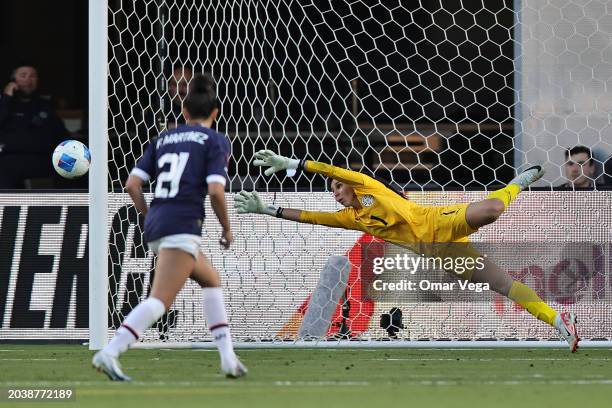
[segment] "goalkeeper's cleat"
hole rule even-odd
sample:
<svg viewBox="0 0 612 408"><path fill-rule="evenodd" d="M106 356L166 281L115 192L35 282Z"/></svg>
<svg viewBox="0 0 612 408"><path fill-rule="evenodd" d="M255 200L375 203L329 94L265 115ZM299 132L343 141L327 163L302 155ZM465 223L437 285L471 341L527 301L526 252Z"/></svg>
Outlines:
<svg viewBox="0 0 612 408"><path fill-rule="evenodd" d="M222 372L225 374L226 378L236 379L242 377L246 376L248 370L240 361L237 356L233 356L235 357L229 360L222 359L221 366Z"/></svg>
<svg viewBox="0 0 612 408"><path fill-rule="evenodd" d="M555 326L559 332L562 338L568 342L570 350L573 353L577 351L580 339L578 334L576 325L577 321L575 313L571 312L561 312L563 313L558 313L555 319Z"/></svg>
<svg viewBox="0 0 612 408"><path fill-rule="evenodd" d="M117 357L112 356L103 350L101 350L95 354L92 360L92 365L98 372L102 372L108 376L110 380L115 381L132 381L132 379L123 373L119 362Z"/></svg>
<svg viewBox="0 0 612 408"><path fill-rule="evenodd" d="M519 174L507 184L514 184L519 186L523 190L538 180L543 176L545 172L540 165L536 165L525 170Z"/></svg>

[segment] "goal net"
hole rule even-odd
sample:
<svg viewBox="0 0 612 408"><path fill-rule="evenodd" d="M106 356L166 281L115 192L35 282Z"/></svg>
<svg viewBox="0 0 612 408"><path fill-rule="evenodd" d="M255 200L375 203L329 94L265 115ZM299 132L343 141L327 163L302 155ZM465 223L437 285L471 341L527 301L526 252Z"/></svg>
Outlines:
<svg viewBox="0 0 612 408"><path fill-rule="evenodd" d="M105 143L97 155L108 154L108 169L92 166L91 181L108 180L108 188L97 189L106 202L89 233L108 237L108 242L98 239L91 256L98 254L97 268L108 269L108 296L95 296L91 309L104 308L111 331L96 332L109 337L128 312L149 293L155 259L142 240L142 222L121 187L152 136L181 122L182 94L193 73L209 71L217 80L220 115L216 125L231 141L228 192L258 190L266 200L285 207L327 211L338 210L324 178L309 174L266 177L250 163L254 152L262 148L342 166L384 179L420 204L437 205L475 201L508 182L519 168L541 162L547 172L537 186L543 191L524 192L499 221L473 236L516 278L534 287L555 308L578 312L585 340L612 340L609 309L612 214L612 196L605 186L610 180L612 94L606 91L612 84L612 10L603 2L576 0L522 1L369 1L345 0L328 3L302 0L207 2L187 0L107 0L103 15L90 17L91 30L104 35L97 44L109 50L98 81L105 86L106 110L91 113L101 119ZM201 247L221 273L232 332L237 341L264 344L298 339L297 332L328 257L346 255L352 265L349 276L333 313L327 335L363 340L389 338L384 321L392 308L402 310L402 327L396 332L399 340L555 340L555 332L503 298L488 292L465 298L441 291L377 293L373 287L375 258L393 258L406 252L362 233L294 223L265 217L235 215L230 194L228 204L236 242L230 251L221 251L216 243L220 230L209 207ZM210 340L203 316L200 289L188 282L166 316L144 335L144 340L186 343ZM592 160L579 166L566 150L580 145L592 149ZM401 267L384 270L389 280L401 280ZM577 166L583 175L572 184L571 166ZM576 191L579 182L596 191ZM550 189L570 182L570 188Z"/></svg>

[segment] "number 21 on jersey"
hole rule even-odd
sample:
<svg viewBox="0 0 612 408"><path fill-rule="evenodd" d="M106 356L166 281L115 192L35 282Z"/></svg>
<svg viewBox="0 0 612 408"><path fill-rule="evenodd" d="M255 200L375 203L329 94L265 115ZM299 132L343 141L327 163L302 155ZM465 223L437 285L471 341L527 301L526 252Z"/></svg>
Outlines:
<svg viewBox="0 0 612 408"><path fill-rule="evenodd" d="M179 153L167 153L162 155L158 160L158 168L162 169L165 165L169 164L168 170L161 172L158 176L155 191L155 198L173 198L178 194L180 185L180 180L187 163L189 157L189 153L185 152ZM168 183L170 184L168 189Z"/></svg>

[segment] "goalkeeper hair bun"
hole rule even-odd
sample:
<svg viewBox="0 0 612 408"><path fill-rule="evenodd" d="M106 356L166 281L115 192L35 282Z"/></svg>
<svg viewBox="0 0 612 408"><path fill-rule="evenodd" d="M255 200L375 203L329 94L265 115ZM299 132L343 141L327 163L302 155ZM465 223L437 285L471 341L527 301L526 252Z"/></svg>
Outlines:
<svg viewBox="0 0 612 408"><path fill-rule="evenodd" d="M202 73L194 76L190 83L189 92L184 102L184 105L192 118L197 118L204 119L208 118L217 107L216 85L212 76L210 73Z"/></svg>

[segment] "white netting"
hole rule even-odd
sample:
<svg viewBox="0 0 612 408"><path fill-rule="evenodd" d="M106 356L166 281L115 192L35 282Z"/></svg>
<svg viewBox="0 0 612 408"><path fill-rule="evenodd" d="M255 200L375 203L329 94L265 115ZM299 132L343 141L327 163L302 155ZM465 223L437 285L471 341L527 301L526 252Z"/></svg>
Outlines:
<svg viewBox="0 0 612 408"><path fill-rule="evenodd" d="M249 165L253 150L265 147L374 172L404 187L448 187L459 188L491 186L509 181L517 164L543 162L549 171L541 185L560 185L564 180L564 148L581 144L594 149L598 177L605 159L612 153L610 119L612 100L606 90L612 77L612 12L598 1L534 1L514 9L505 1L452 2L441 7L438 1L416 2L382 2L338 1L332 6L305 1L207 3L191 1L110 1L110 103L112 158L110 176L115 187L119 186L147 140L160 126L174 123L181 109L173 110L168 91L174 68L185 67L196 72L208 70L217 78L221 113L218 128L231 138L234 154L230 173L234 190L245 186L278 187L278 180L264 180ZM321 188L321 179L304 176L283 183L283 187Z"/></svg>
<svg viewBox="0 0 612 408"><path fill-rule="evenodd" d="M331 255L347 256L352 264L345 293L338 301L340 305L348 298L350 306L346 323L351 332L363 338L379 338L386 334L379 326L380 316L396 306L403 311L405 328L398 336L413 339L524 339L531 338L548 339L555 336L553 330L507 300L488 291L465 297L454 292L432 291L397 291L373 292L372 281L380 278L387 282L427 279L437 283L440 274L414 274L388 269L380 276L373 275L372 257L392 258L407 251L394 246L377 242L359 232L294 223L263 216L239 216L230 208L236 242L230 251L221 250L215 239L220 233L220 228L214 217L206 218L202 248L221 273L233 335L240 341L295 337L304 315L306 303L316 286L325 263ZM497 223L483 228L472 238L483 245L496 262L509 269L514 277L532 286L556 309L575 311L580 317L581 336L585 339L612 339L612 316L609 312L612 293L610 232L612 228L612 196L607 192L535 192L520 196ZM112 278L110 282L115 326L148 292L153 254L144 251L135 212L128 207L129 199L126 194L116 194L110 204ZM210 338L202 315L201 290L191 281L179 295L173 307L171 327L164 323L154 327L146 336L147 340L191 341ZM288 207L300 207L310 210L335 211L338 207L327 192L301 193L261 193L264 200ZM475 201L484 197L482 192L411 193L409 197L421 204L436 205ZM333 315L329 335L340 331L343 320L339 305Z"/></svg>
<svg viewBox="0 0 612 408"><path fill-rule="evenodd" d="M604 162L612 152L610 117L612 101L607 90L612 84L612 10L604 1L562 0L520 2L494 1L417 2L381 1L264 1L206 2L186 0L109 0L109 179L113 190L119 190L150 137L180 119L180 97L174 94L172 74L179 68L178 82L188 82L191 72L209 71L216 77L221 111L217 126L232 142L232 156L229 169L231 191L247 190L318 191L325 189L325 179L307 174L291 179L265 177L250 164L253 152L263 147L297 157L306 157L372 173L406 189L491 189L512 179L516 168L541 161L548 171L540 186L556 186L565 182L564 151L569 147L582 144L593 149L595 172L590 181L605 183ZM216 260L228 284L229 298L235 331L239 338L270 338L279 333L273 322L289 322L315 285L320 269L330 255L341 255L352 247L359 233L300 226L267 219L252 220L233 216L239 251ZM146 292L151 264L129 209L111 227L111 285L118 284L111 306L115 324ZM201 336L201 309L196 291L186 289L176 302L183 329L173 332L176 339L189 340ZM279 197L297 207L323 210L335 208L330 199L299 194ZM569 237L580 227L577 219L565 233ZM125 245L117 245L112 237L127 237ZM249 236L255 231L260 235L255 244ZM289 248L283 237L294 240ZM120 195L116 202L126 204Z"/></svg>

